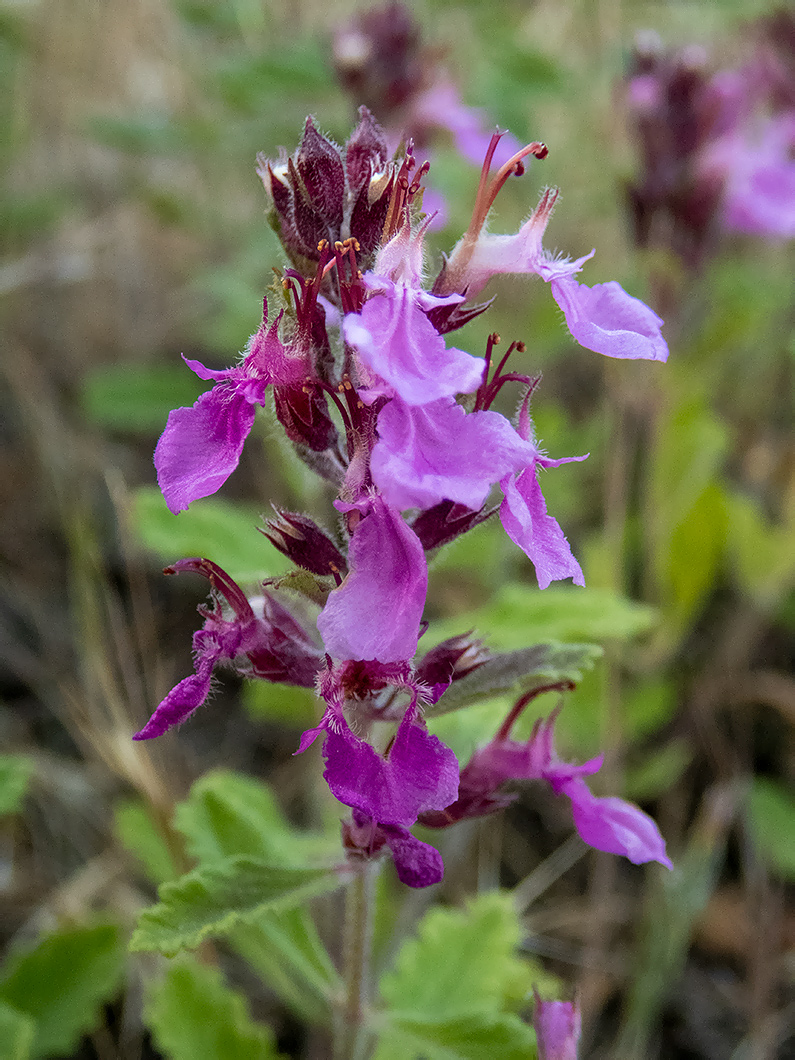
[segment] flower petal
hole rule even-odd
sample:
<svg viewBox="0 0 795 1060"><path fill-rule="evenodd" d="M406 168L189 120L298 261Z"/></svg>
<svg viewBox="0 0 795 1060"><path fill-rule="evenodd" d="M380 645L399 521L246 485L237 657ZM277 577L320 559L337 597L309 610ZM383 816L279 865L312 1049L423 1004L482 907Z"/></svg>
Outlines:
<svg viewBox="0 0 795 1060"><path fill-rule="evenodd" d="M522 439L503 416L490 410L468 413L451 398L441 399L422 406L411 406L396 397L380 411L378 421L379 440L372 451L371 468L374 480L390 505L401 510L412 508L426 509L446 499L476 511L485 501L491 486L509 472L524 466L535 457L535 447Z"/></svg>
<svg viewBox="0 0 795 1060"><path fill-rule="evenodd" d="M392 853L398 878L406 885L415 888L427 887L441 881L444 874L444 864L441 856L435 848L415 838L408 830L382 825L381 832Z"/></svg>
<svg viewBox="0 0 795 1060"><path fill-rule="evenodd" d="M507 534L526 554L534 564L540 589L545 589L552 581L571 577L576 585L585 586L584 577L581 568L573 556L567 540L556 520L547 514L547 509L536 474L535 466L530 466L516 480L511 476L506 476L500 483L505 497L500 507L500 517Z"/></svg>
<svg viewBox="0 0 795 1060"><path fill-rule="evenodd" d="M433 327L422 307L431 296L408 287L385 282L365 303L361 314L348 314L344 320L343 328L346 341L355 348L364 364L387 384L384 394L395 392L409 404L424 405L439 398L475 391L482 381L484 361L454 348L447 349L444 339Z"/></svg>
<svg viewBox="0 0 795 1060"><path fill-rule="evenodd" d="M590 286L579 283L571 277L550 279L553 296L563 311L571 334L582 346L608 356L618 358L666 361L668 357L668 348L660 330L663 321L645 304L627 293L616 281Z"/></svg>
<svg viewBox="0 0 795 1060"><path fill-rule="evenodd" d="M581 1018L577 1003L558 1001L543 1001L537 995L533 1018L533 1023L537 1038L538 1052L538 1060L577 1060L577 1048L581 1031Z"/></svg>
<svg viewBox="0 0 795 1060"><path fill-rule="evenodd" d="M581 778L575 777L561 786L560 791L571 799L574 822L578 833L585 842L596 849L625 856L636 865L655 860L671 870L673 866L666 853L665 844L654 820L637 807L617 797L600 798L593 795Z"/></svg>
<svg viewBox="0 0 795 1060"><path fill-rule="evenodd" d="M384 663L411 659L416 651L420 625L427 589L427 567L424 551L418 537L396 512L377 494L361 505L363 517L353 532L348 552L349 572L340 586L331 592L317 622L327 652L335 659L377 660Z"/></svg>
<svg viewBox="0 0 795 1060"><path fill-rule="evenodd" d="M159 485L169 508L175 514L188 508L191 502L216 492L238 465L243 446L254 422L255 407L243 396L227 384L220 384L201 396L193 406L175 409L170 413L166 427L157 445L154 458Z"/></svg>

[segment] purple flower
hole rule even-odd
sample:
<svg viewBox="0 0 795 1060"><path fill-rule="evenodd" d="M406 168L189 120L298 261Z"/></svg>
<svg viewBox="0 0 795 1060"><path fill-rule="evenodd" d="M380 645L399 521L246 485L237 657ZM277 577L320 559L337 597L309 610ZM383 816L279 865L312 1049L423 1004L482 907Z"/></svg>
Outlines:
<svg viewBox="0 0 795 1060"><path fill-rule="evenodd" d="M372 292L360 314L345 315L343 327L345 339L356 351L363 364L377 377L368 387L372 395L397 393L407 404L421 405L440 398L473 391L480 385L483 368L482 360L455 348L447 348L444 340L427 317L425 310L463 300L458 296L442 299L415 288L367 275Z"/></svg>
<svg viewBox="0 0 795 1060"><path fill-rule="evenodd" d="M333 659L378 660L384 663L411 659L416 651L420 624L427 591L427 566L423 548L415 533L393 509L376 493L354 503L334 502L340 511L360 513L361 517L353 530L348 553L348 573L340 586L332 590L317 623L327 651Z"/></svg>
<svg viewBox="0 0 795 1060"><path fill-rule="evenodd" d="M529 699L545 689L535 689L518 701L495 737L487 746L476 751L461 773L458 800L445 808L444 813L423 815L422 823L432 827L443 827L463 818L493 812L511 801L511 796L502 794L499 789L508 780L541 779L549 783L556 795L566 795L571 802L575 828L585 842L596 849L625 856L635 864L656 861L669 868L673 867L665 851L665 844L654 821L636 806L617 798L601 798L593 796L582 777L596 773L601 767L603 758L599 756L579 766L561 761L555 751L553 733L557 710L545 721L537 721L529 741L522 742L509 739L510 729Z"/></svg>
<svg viewBox="0 0 795 1060"><path fill-rule="evenodd" d="M409 405L396 397L382 409L378 418L379 439L373 450L371 468L374 480L389 504L398 509L418 508L427 509L445 499L477 510L485 501L491 486L508 473L532 463L536 454L535 446L522 439L504 417L493 411L466 412L451 396L418 406Z"/></svg>
<svg viewBox="0 0 795 1060"><path fill-rule="evenodd" d="M538 1060L577 1060L577 1048L581 1031L581 1017L577 1002L545 1001L536 994L533 1023L537 1038Z"/></svg>
<svg viewBox="0 0 795 1060"><path fill-rule="evenodd" d="M167 574L190 570L208 578L214 591L212 610L199 608L205 619L204 626L193 635L195 673L179 682L161 702L144 728L134 735L133 739L144 740L157 737L188 718L208 697L214 667L224 661L235 661L237 672L250 676L312 688L323 660L321 653L291 614L270 593L251 601L224 571L208 559L183 559L165 570ZM225 597L231 611L231 617L225 617L218 595Z"/></svg>
<svg viewBox="0 0 795 1060"><path fill-rule="evenodd" d="M419 685L399 676L399 686L411 692L411 701L399 724L394 738L384 756L352 731L344 714L344 670L329 667L319 678L318 689L328 705L320 725L303 733L297 754L305 751L319 735L324 734L325 779L337 799L354 810L353 825L348 826L345 844L370 857L385 843L391 849L400 878L410 886L426 886L441 879L443 868L438 852L414 838L408 831L420 813L437 811L456 798L458 790L458 764L454 754L436 737L428 733L419 715L418 701ZM382 680L382 674L376 674L377 682Z"/></svg>
<svg viewBox="0 0 795 1060"><path fill-rule="evenodd" d="M795 110L768 120L757 142L731 135L712 152L712 165L717 155L723 156L727 169L723 209L723 223L726 229L781 239L795 239Z"/></svg>
<svg viewBox="0 0 795 1060"><path fill-rule="evenodd" d="M569 544L558 522L548 513L537 475L537 466L548 466L564 462L536 460L515 479L510 474L501 481L504 499L500 507L500 518L507 534L516 545L524 551L535 567L539 588L547 588L551 581L571 578L576 585L585 586L582 569L572 554Z"/></svg>
<svg viewBox="0 0 795 1060"><path fill-rule="evenodd" d="M494 235L482 232L488 210L505 178L503 166L490 186L482 184L470 227L451 253L434 287L436 294L465 293L468 301L477 296L492 276L505 273L536 274L551 284L553 296L561 308L573 337L583 346L611 357L666 361L669 350L660 330L663 321L641 301L631 296L615 281L592 287L578 283L573 277L594 252L575 261L554 258L543 249L542 239L558 196L557 189L546 189L534 213L514 235Z"/></svg>
<svg viewBox="0 0 795 1060"><path fill-rule="evenodd" d="M199 362L185 359L187 365L202 379L216 381L216 385L198 399L194 406L173 410L156 448L154 460L161 490L169 508L175 514L186 509L193 500L215 493L237 466L246 439L253 425L256 405L264 405L268 385L295 385L307 376L308 366L304 356L290 352L278 339L279 319L267 330L267 305L265 305L263 323L249 342L241 364L232 368L218 371L208 369Z"/></svg>

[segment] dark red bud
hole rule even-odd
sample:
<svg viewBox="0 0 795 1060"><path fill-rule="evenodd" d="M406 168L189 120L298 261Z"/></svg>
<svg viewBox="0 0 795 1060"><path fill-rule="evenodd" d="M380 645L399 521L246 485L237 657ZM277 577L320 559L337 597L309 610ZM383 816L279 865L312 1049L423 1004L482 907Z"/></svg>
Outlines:
<svg viewBox="0 0 795 1060"><path fill-rule="evenodd" d="M308 688L314 688L317 674L323 663L323 654L291 613L269 593L264 593L263 606L263 618L267 633L267 643L263 643L247 653L254 675L273 682L282 683Z"/></svg>
<svg viewBox="0 0 795 1060"><path fill-rule="evenodd" d="M290 440L299 445L303 445L316 452L321 452L331 448L336 438L336 428L328 414L326 397L321 388L308 382L302 386L282 386L273 388L274 403L277 416Z"/></svg>
<svg viewBox="0 0 795 1060"><path fill-rule="evenodd" d="M477 669L491 658L491 654L480 639L468 633L447 639L429 651L418 663L416 669L417 679L431 687L451 682L463 677Z"/></svg>
<svg viewBox="0 0 795 1060"><path fill-rule="evenodd" d="M484 506L481 510L475 511L450 501L443 501L417 516L411 527L419 538L426 552L450 542L487 519L495 512L496 508L488 509Z"/></svg>
<svg viewBox="0 0 795 1060"><path fill-rule="evenodd" d="M369 185L371 176L383 169L387 160L387 143L382 129L368 109L363 106L359 108L360 122L346 144L345 163L348 184L352 191L359 191Z"/></svg>
<svg viewBox="0 0 795 1060"><path fill-rule="evenodd" d="M312 208L333 231L338 231L342 222L345 187L345 173L339 150L315 128L312 118L307 117L303 136L295 157L295 164Z"/></svg>
<svg viewBox="0 0 795 1060"><path fill-rule="evenodd" d="M266 529L260 530L275 547L297 565L317 575L344 574L347 570L345 558L326 532L307 516L275 509L278 518L267 520Z"/></svg>

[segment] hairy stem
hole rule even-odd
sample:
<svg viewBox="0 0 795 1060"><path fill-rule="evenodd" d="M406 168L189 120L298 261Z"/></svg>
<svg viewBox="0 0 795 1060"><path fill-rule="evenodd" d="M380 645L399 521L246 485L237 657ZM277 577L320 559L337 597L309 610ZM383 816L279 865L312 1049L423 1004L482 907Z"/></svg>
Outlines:
<svg viewBox="0 0 795 1060"><path fill-rule="evenodd" d="M346 988L344 1002L335 1024L333 1060L365 1060L370 1051L370 1035L364 1023L370 988L370 964L373 928L373 915L375 884L378 868L378 863L365 863L360 871L349 884L346 893L343 947L344 977Z"/></svg>

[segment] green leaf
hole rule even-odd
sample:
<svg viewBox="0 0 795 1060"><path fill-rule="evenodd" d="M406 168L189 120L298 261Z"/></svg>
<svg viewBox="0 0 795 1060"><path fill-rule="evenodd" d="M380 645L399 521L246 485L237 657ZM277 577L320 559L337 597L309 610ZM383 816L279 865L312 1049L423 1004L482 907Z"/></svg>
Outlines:
<svg viewBox="0 0 795 1060"><path fill-rule="evenodd" d="M727 498L729 509L728 531L730 548L741 587L763 606L768 606L783 596L792 585L795 577L795 526L771 524L764 516L758 504L750 498L737 494L729 494Z"/></svg>
<svg viewBox="0 0 795 1060"><path fill-rule="evenodd" d="M624 793L629 799L637 801L652 799L657 797L669 790L678 783L684 771L690 764L693 758L693 752L684 740L673 740L646 757L642 763L627 770L624 788Z"/></svg>
<svg viewBox="0 0 795 1060"><path fill-rule="evenodd" d="M105 365L94 369L84 378L81 396L83 411L90 422L116 432L123 431L150 433L159 433L164 429L170 411L178 407L193 405L206 387L185 365L137 364Z"/></svg>
<svg viewBox="0 0 795 1060"><path fill-rule="evenodd" d="M31 1049L35 1032L34 1021L26 1014L0 1001L0 1055L7 1060L27 1060L31 1055Z"/></svg>
<svg viewBox="0 0 795 1060"><path fill-rule="evenodd" d="M21 755L0 755L0 815L18 812L27 790L33 769L33 761L29 757Z"/></svg>
<svg viewBox="0 0 795 1060"><path fill-rule="evenodd" d="M439 640L461 631L462 626L472 626L491 643L504 650L518 649L532 643L626 640L647 632L655 623L656 614L653 608L626 600L606 590L573 588L551 588L541 591L533 587L514 583L503 586L486 607L455 620L455 629L449 620L435 630Z"/></svg>
<svg viewBox="0 0 795 1060"><path fill-rule="evenodd" d="M145 1015L159 1050L172 1060L269 1060L277 1060L278 1055L271 1030L251 1020L244 997L226 985L218 969L200 964L191 958L182 957L168 968L164 977L149 987Z"/></svg>
<svg viewBox="0 0 795 1060"><path fill-rule="evenodd" d="M192 871L175 882L162 885L159 891L160 904L143 911L131 942L132 951L157 950L168 955L184 948L195 948L204 938L226 934L239 924L256 921L263 912L295 907L324 892L335 889L345 882L345 874L324 868L288 868L271 866L247 857L237 857Z"/></svg>
<svg viewBox="0 0 795 1060"><path fill-rule="evenodd" d="M795 881L795 797L783 784L770 779L758 777L754 779L750 793L749 806L751 831L760 853L770 867L788 881Z"/></svg>
<svg viewBox="0 0 795 1060"><path fill-rule="evenodd" d="M172 854L162 833L158 828L148 808L140 799L126 799L117 803L114 812L115 831L122 845L141 862L149 879L157 884L174 880L179 874Z"/></svg>
<svg viewBox="0 0 795 1060"><path fill-rule="evenodd" d="M703 605L708 594L713 590L720 563L725 550L728 521L724 491L716 482L707 485L672 528L668 541L666 573L671 598L670 605L677 624L683 628Z"/></svg>
<svg viewBox="0 0 795 1060"><path fill-rule="evenodd" d="M511 691L521 684L524 690L537 685L565 681L580 682L584 670L590 669L602 654L602 649L594 644L542 644L508 653L499 654L468 675L453 683L438 702L425 710L428 717L442 715L480 701L484 698Z"/></svg>
<svg viewBox="0 0 795 1060"><path fill-rule="evenodd" d="M307 909L299 908L261 915L257 921L235 930L230 935L230 944L274 990L278 995L301 1018L314 1024L330 1022L333 1001L343 995L344 987Z"/></svg>
<svg viewBox="0 0 795 1060"><path fill-rule="evenodd" d="M500 1012L507 1004L521 1002L530 992L534 976L532 964L516 957L515 951L522 936L522 928L509 893L492 892L478 896L463 909L436 908L429 911L419 925L418 937L404 942L393 969L383 977L380 987L382 996L388 1007L401 1012L440 1020L474 1012Z"/></svg>
<svg viewBox="0 0 795 1060"><path fill-rule="evenodd" d="M391 1013L373 1060L497 1060L535 1060L535 1035L531 1028L514 1015L478 1012L461 1014L447 1019Z"/></svg>
<svg viewBox="0 0 795 1060"><path fill-rule="evenodd" d="M175 515L169 511L159 491L153 487L144 487L135 492L133 514L134 526L143 543L167 562L173 562L179 557L196 556L211 558L240 583L258 583L264 578L285 574L291 567L289 561L276 550L255 530L261 520L257 510L217 499L202 499L192 504L188 510Z"/></svg>
<svg viewBox="0 0 795 1060"><path fill-rule="evenodd" d="M219 769L202 776L192 787L189 797L176 808L174 825L186 837L188 853L202 864L212 864L237 855L244 855L277 866L294 866L304 864L309 856L333 857L338 847L338 837L334 838L333 846L327 837L303 834L293 830L286 821L272 791L265 783L235 772Z"/></svg>
<svg viewBox="0 0 795 1060"><path fill-rule="evenodd" d="M35 1033L31 1054L33 1058L71 1053L82 1035L91 1030L99 1023L102 1005L113 998L120 982L124 960L119 929L113 924L99 924L94 926L63 929L44 938L30 951L12 956L0 983L0 999L35 1020Z"/></svg>

